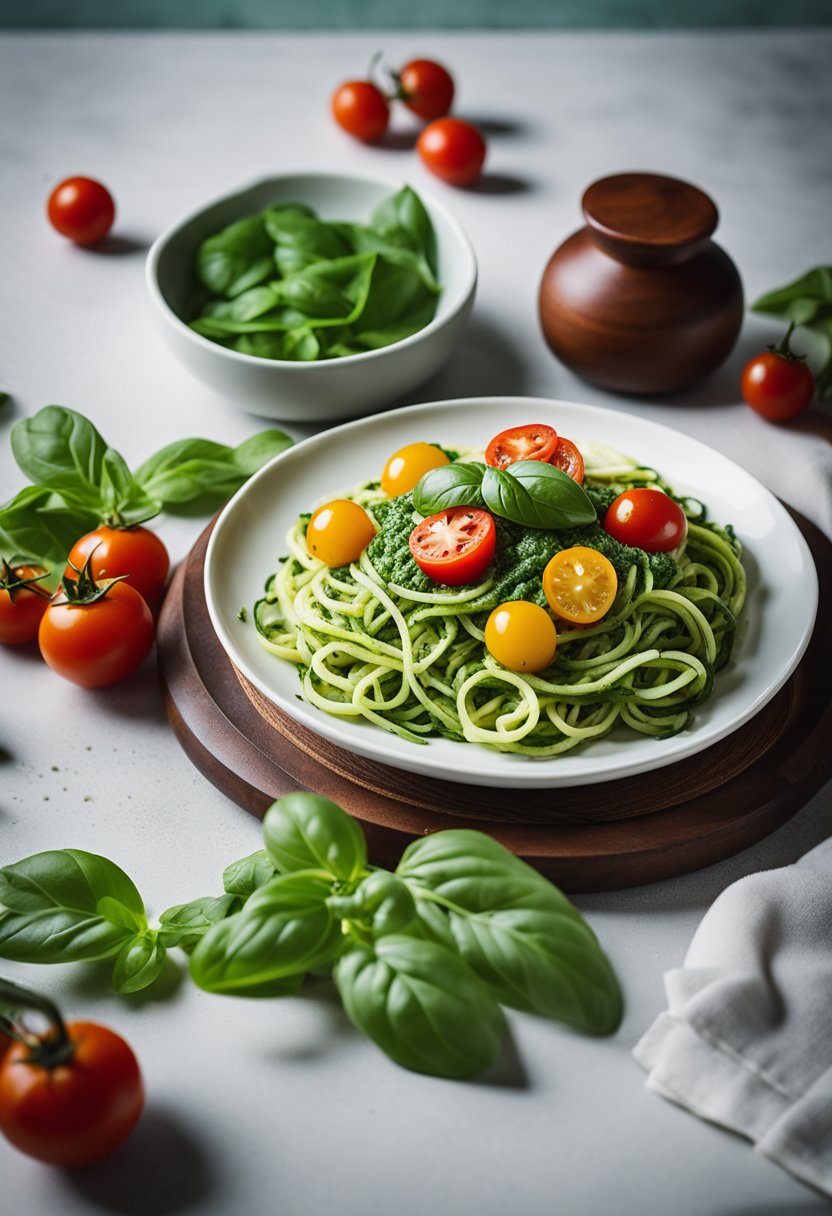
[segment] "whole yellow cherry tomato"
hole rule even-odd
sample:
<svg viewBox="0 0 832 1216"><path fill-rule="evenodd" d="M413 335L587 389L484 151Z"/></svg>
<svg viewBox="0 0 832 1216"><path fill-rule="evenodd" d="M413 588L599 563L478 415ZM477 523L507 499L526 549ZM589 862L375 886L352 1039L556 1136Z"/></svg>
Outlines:
<svg viewBox="0 0 832 1216"><path fill-rule="evenodd" d="M306 539L309 552L330 567L336 568L356 561L375 535L374 525L366 511L358 504L350 500L335 500L317 509L312 516L307 527Z"/></svg>
<svg viewBox="0 0 832 1216"><path fill-rule="evenodd" d="M450 463L449 457L436 446L421 442L408 445L398 451L388 460L381 477L382 490L391 498L410 492L425 473Z"/></svg>
<svg viewBox="0 0 832 1216"><path fill-rule="evenodd" d="M617 574L610 561L597 550L584 546L575 546L558 552L550 561L543 572L543 590L553 612L567 621L578 624L591 624L602 618L609 610L614 602L618 586Z"/></svg>
<svg viewBox="0 0 832 1216"><path fill-rule="evenodd" d="M502 666L516 672L533 674L546 668L554 659L557 642L556 628L549 614L541 606L523 600L505 602L493 610L486 624L485 631L486 646L491 654Z"/></svg>

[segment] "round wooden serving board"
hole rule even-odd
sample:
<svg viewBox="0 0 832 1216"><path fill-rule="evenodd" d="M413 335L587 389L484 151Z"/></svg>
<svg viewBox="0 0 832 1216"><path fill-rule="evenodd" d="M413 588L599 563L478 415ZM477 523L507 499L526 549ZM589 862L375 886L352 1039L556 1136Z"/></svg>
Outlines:
<svg viewBox="0 0 832 1216"><path fill-rule="evenodd" d="M160 674L169 718L187 755L211 782L249 812L261 818L274 799L296 789L314 790L340 804L363 824L373 862L393 867L406 845L416 837L445 828L464 827L486 831L568 891L595 891L637 885L692 871L735 854L765 836L793 815L832 774L832 707L828 692L832 667L832 641L826 625L832 611L832 545L808 520L793 513L814 554L822 592L815 631L807 652L790 681L751 722L703 752L650 775L567 789L513 791L452 783L398 771L339 748L298 723L267 700L232 666L211 626L203 589L204 556L212 525L205 530L173 578L161 612L157 642Z"/></svg>

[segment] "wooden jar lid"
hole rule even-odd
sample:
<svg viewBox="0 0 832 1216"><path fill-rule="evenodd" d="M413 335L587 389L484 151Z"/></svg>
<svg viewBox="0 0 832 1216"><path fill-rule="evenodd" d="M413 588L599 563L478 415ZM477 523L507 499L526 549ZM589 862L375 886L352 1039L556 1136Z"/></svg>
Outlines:
<svg viewBox="0 0 832 1216"><path fill-rule="evenodd" d="M625 256L628 251L651 251L655 254L683 253L689 255L712 235L718 223L718 210L712 199L697 187L680 179L649 173L638 172L618 174L600 179L588 187L582 198L583 214L594 239L615 256Z"/></svg>

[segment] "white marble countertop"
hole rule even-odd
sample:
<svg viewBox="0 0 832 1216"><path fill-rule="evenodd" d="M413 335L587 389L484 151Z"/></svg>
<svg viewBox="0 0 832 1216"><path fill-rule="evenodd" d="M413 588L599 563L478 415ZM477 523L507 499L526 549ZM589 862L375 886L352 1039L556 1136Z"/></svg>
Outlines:
<svg viewBox="0 0 832 1216"><path fill-rule="evenodd" d="M536 326L536 287L547 254L578 224L580 192L596 176L631 167L667 171L702 184L721 206L719 238L740 266L748 298L832 257L830 164L820 147L829 122L828 64L832 34L804 33L645 34L135 35L8 35L0 39L1 386L14 396L0 417L0 485L5 499L23 483L9 453L9 426L49 401L84 411L133 464L164 443L193 433L237 443L260 425L199 386L169 355L153 328L143 282L143 251L160 229L204 199L270 170L322 168L399 176L442 195L469 233L480 263L480 290L468 339L448 369L411 395L411 401L502 392L552 396L633 410L717 445L832 534L830 413L818 408L793 429L772 429L738 401L738 368L777 328L751 318L729 363L702 386L666 403L625 402L578 381L550 356ZM578 899L613 960L626 994L627 1016L614 1039L590 1042L530 1016L511 1015L512 1047L491 1080L453 1085L403 1072L350 1028L334 999L316 994L280 1003L230 1001L172 982L164 994L115 998L96 969L2 967L3 972L47 987L71 1013L108 1021L134 1043L150 1096L142 1125L128 1145L105 1165L71 1176L44 1168L0 1144L4 1208L28 1216L193 1212L202 1216L274 1210L284 1215L377 1211L584 1216L612 1210L625 1216L758 1216L827 1210L825 1202L736 1139L649 1094L629 1051L663 1004L661 973L680 962L695 927L715 895L741 874L790 862L829 833L829 787L784 828L735 859L672 882ZM214 890L225 863L258 847L259 824L210 786L183 755L166 721L152 663L122 686L89 694L54 677L33 653L5 650L0 659L0 862L50 847L73 846L104 853L129 870L153 910ZM378 45L394 63L419 52L448 61L459 80L459 111L489 128L491 190L457 192L431 179L407 150L366 148L344 138L327 116L332 86L361 71ZM111 254L76 250L49 231L42 210L52 184L73 172L99 177L112 188L120 212ZM175 558L185 554L202 524L165 518L159 527Z"/></svg>

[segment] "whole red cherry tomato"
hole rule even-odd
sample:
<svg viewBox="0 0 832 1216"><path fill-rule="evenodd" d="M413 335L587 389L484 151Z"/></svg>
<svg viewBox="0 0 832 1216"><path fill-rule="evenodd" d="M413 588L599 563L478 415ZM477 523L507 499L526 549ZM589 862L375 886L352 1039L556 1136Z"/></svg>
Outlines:
<svg viewBox="0 0 832 1216"><path fill-rule="evenodd" d="M62 1167L78 1167L97 1162L111 1153L125 1140L138 1122L144 1103L143 1083L136 1057L126 1041L110 1029L92 1022L78 1021L65 1023L66 1042L64 1052L59 1050L45 1038L42 1051L14 1041L0 1061L0 1130L9 1142L23 1152L39 1160Z"/></svg>
<svg viewBox="0 0 832 1216"><path fill-rule="evenodd" d="M438 513L425 519L414 528L409 539L409 547L414 560L428 577L444 585L456 586L475 582L481 578L493 559L496 545L496 531L493 518L486 510L464 507L456 507Z"/></svg>
<svg viewBox="0 0 832 1216"><path fill-rule="evenodd" d="M445 116L450 111L454 95L454 81L446 69L437 62L425 59L415 59L406 64L395 77L398 86L397 97L402 100L409 109L423 119L432 120Z"/></svg>
<svg viewBox="0 0 832 1216"><path fill-rule="evenodd" d="M38 584L45 574L42 567L24 564L11 567L3 560L0 564L0 644L21 644L33 641L37 637L39 625L51 598L50 593Z"/></svg>
<svg viewBox="0 0 832 1216"><path fill-rule="evenodd" d="M813 399L815 388L813 375L802 359L795 356L788 350L788 338L784 348L772 349L754 356L746 365L741 378L742 396L748 405L768 421L779 423L793 419L805 411Z"/></svg>
<svg viewBox="0 0 832 1216"><path fill-rule="evenodd" d="M170 561L166 547L155 533L141 526L119 528L102 525L77 541L70 552L66 576L72 578L76 576L73 566L79 571L90 559L90 570L94 580L111 579L126 575L126 581L152 607L160 597L169 571Z"/></svg>
<svg viewBox="0 0 832 1216"><path fill-rule="evenodd" d="M109 191L99 182L90 178L79 176L64 180L52 191L47 204L48 218L55 229L75 243L84 246L92 245L99 241L111 230L115 217L115 204Z"/></svg>
<svg viewBox="0 0 832 1216"><path fill-rule="evenodd" d="M352 136L364 142L374 142L385 133L389 120L389 107L387 99L378 87L369 81L349 81L340 86L333 95L331 105L333 115L337 123Z"/></svg>
<svg viewBox="0 0 832 1216"><path fill-rule="evenodd" d="M680 505L660 490L647 487L637 487L624 492L617 497L607 511L603 525L606 532L622 544L650 552L666 552L677 548L687 535L687 519Z"/></svg>
<svg viewBox="0 0 832 1216"><path fill-rule="evenodd" d="M486 151L485 141L475 126L460 119L445 117L429 124L421 133L417 141L417 148L424 163L429 170L446 182L458 186L470 184L479 175L485 159Z"/></svg>
<svg viewBox="0 0 832 1216"><path fill-rule="evenodd" d="M77 580L64 577L61 594L51 601L40 623L38 638L41 654L48 665L67 680L86 688L103 687L119 682L136 670L150 652L154 638L154 623L152 613L141 595L123 581L96 584L91 574L89 559Z"/></svg>

